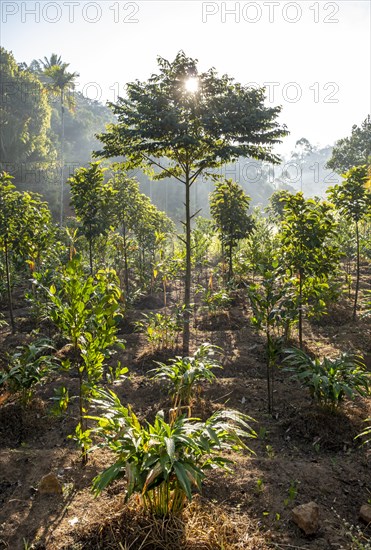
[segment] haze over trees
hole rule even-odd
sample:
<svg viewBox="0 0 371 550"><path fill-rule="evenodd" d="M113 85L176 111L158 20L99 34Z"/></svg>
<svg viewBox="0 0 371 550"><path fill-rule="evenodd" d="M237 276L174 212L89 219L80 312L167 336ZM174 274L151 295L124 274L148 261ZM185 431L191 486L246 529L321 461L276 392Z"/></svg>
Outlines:
<svg viewBox="0 0 371 550"><path fill-rule="evenodd" d="M78 74L67 70L68 64L64 63L56 54L44 59L45 70L41 62L35 60L28 66L24 63L17 63L12 53L7 51L2 47L0 51L0 60L1 64L0 81L3 99L0 106L1 131L0 136L0 169L7 171L14 177L14 183L19 189L30 190L40 193L47 199L55 216L60 216L61 164L61 154L63 144L64 168L63 181L65 182L76 168L92 160L92 152L98 143L94 133L104 129L106 123L112 120L112 116L108 108L98 102L90 100L71 88L67 89L60 76L71 82L70 76ZM68 209L69 197L64 197L64 207ZM64 121L64 140L62 136L62 113ZM63 95L63 104L71 107L62 109L61 100ZM58 97L50 93L51 89L58 92ZM53 82L51 74L55 77Z"/></svg>
<svg viewBox="0 0 371 550"><path fill-rule="evenodd" d="M55 216L60 216L60 160L62 144L62 112L60 98L44 92L51 86L51 78L45 75L45 70L62 71L73 75L76 71L70 70L69 65L56 53L39 60L33 60L29 65L16 61L11 53L1 48L1 83L5 98L0 107L2 126L0 138L0 166L14 176L14 184L21 189L30 189L43 195L48 201ZM359 126L354 125L351 136L338 141L332 158L332 146L318 147L304 137L298 140L293 151L276 166L249 156L243 157L212 170L222 177L234 179L251 198L251 206L266 206L272 193L277 190L303 191L307 197L324 196L327 188L341 182L338 175L353 165L365 163L370 140L370 120L368 116ZM110 109L97 101L91 100L72 88L64 94L64 102L69 108L64 107L64 182L80 165L85 165L92 160L92 152L100 146L96 134L103 131L107 123L113 123L115 118ZM165 210L178 224L182 217L182 208L179 202L179 196L183 191L183 184L169 175L160 181L154 181L139 168L130 172L139 180L141 191L148 195L158 208ZM203 178L203 184L193 187L190 198L193 212L202 209L202 215L209 216L208 195L213 189L213 183ZM69 214L69 195L64 198L64 210ZM31 120L21 114L31 109L34 114Z"/></svg>

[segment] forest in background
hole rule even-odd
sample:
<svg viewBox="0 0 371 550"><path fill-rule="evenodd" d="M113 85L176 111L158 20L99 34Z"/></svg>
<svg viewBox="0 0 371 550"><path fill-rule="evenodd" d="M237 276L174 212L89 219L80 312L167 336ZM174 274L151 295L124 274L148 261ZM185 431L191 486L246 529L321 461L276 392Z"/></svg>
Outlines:
<svg viewBox="0 0 371 550"><path fill-rule="evenodd" d="M34 60L28 65L15 59L12 53L0 48L1 73L0 78L0 88L2 92L2 100L0 106L0 169L10 173L14 178L13 182L19 190L28 190L41 194L48 202L54 217L58 217L59 205L61 130L61 98L50 85L50 78L44 75L48 65L57 59L61 65L63 61L55 55L40 61ZM331 145L321 148L317 147L304 138L296 142L294 150L276 166L249 158L242 158L237 162L223 166L218 173L227 178L231 178L238 183L251 198L251 207L266 207L271 196L275 190L302 191L308 197L323 197L327 187L340 181L340 177L325 166L334 149ZM103 131L107 123L113 123L115 118L109 107L86 97L80 92L76 91L74 82L79 74L67 72L67 76L73 76L67 81L65 89L64 124L64 177L65 181L81 166L86 166L92 159L92 153L100 146L95 134ZM172 177L158 182L150 180L140 169L128 172L139 181L141 191L149 197L158 208L162 210L177 223L182 217L184 188ZM211 181L199 179L192 190L191 202L193 211L200 211L202 216L209 217L209 195L215 187ZM69 191L67 187L64 210L71 216Z"/></svg>

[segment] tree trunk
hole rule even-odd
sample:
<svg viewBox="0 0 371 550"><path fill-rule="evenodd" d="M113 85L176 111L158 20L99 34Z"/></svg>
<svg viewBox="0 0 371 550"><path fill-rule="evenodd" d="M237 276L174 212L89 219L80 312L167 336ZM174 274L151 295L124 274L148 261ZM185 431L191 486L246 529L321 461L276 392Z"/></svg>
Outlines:
<svg viewBox="0 0 371 550"><path fill-rule="evenodd" d="M79 358L79 354L78 345L76 340L74 340L73 345L73 365L77 368L78 372L79 384L79 420L81 431L82 432L86 431L87 427L87 421L85 417L86 411L86 407L85 398L83 390L84 378L84 369L82 369ZM88 461L88 457L87 450L83 443L81 447L82 451L82 464L86 465Z"/></svg>
<svg viewBox="0 0 371 550"><path fill-rule="evenodd" d="M90 274L93 275L93 247L92 238L90 238L89 241L89 258L90 270Z"/></svg>
<svg viewBox="0 0 371 550"><path fill-rule="evenodd" d="M129 295L129 284L128 265L127 246L126 227L124 221L122 224L122 228L124 247L124 282L126 294L126 301Z"/></svg>
<svg viewBox="0 0 371 550"><path fill-rule="evenodd" d="M191 188L189 169L187 168L185 176L186 195L185 200L185 216L186 240L185 238L186 246L186 264L185 283L184 306L183 341L183 354L188 357L189 353L190 333L190 311L191 277L191 226L190 203L190 186Z"/></svg>
<svg viewBox="0 0 371 550"><path fill-rule="evenodd" d="M303 299L302 301L303 280L303 276L301 268L299 271L299 341L300 349L302 349L303 345L302 324L303 317L302 315Z"/></svg>
<svg viewBox="0 0 371 550"><path fill-rule="evenodd" d="M360 249L359 234L359 230L358 221L356 221L356 283L355 294L353 310L353 315L352 317L353 321L356 319L357 307L359 288L360 276Z"/></svg>
<svg viewBox="0 0 371 550"><path fill-rule="evenodd" d="M268 402L268 410L269 414L273 414L273 391L271 373L272 375L271 352L272 347L271 342L271 338L269 329L267 329L266 338L267 336L267 356L266 360L267 372L267 380Z"/></svg>
<svg viewBox="0 0 371 550"><path fill-rule="evenodd" d="M15 332L15 324L13 310L13 306L11 288L10 273L9 258L9 254L7 240L5 236L4 241L4 248L5 264L6 276L7 286L8 302L10 321L13 335Z"/></svg>
<svg viewBox="0 0 371 550"><path fill-rule="evenodd" d="M229 248L229 259L228 257L229 263L228 279L228 283L229 282L233 274L233 266L232 259L233 247L232 243L230 243Z"/></svg>

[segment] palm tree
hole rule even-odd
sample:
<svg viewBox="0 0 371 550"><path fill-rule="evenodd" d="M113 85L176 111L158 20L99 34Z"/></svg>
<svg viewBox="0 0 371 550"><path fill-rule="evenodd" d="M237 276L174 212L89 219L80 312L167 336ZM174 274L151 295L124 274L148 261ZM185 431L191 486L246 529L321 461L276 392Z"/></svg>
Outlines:
<svg viewBox="0 0 371 550"><path fill-rule="evenodd" d="M61 139L60 162L61 166L60 173L60 226L63 224L64 206L64 123L65 103L70 110L75 104L74 97L69 93L75 88L75 79L80 75L76 72L71 73L67 71L69 64L62 62L61 57L56 54L52 54L50 59L44 57L44 61L39 60L43 67L43 73L47 78L46 87L52 95L59 96L61 107Z"/></svg>
<svg viewBox="0 0 371 550"><path fill-rule="evenodd" d="M49 59L45 56L44 57L44 58L39 60L39 61L45 72L45 70L57 65L57 66L61 66L65 63L63 63L61 57L54 53L52 53Z"/></svg>

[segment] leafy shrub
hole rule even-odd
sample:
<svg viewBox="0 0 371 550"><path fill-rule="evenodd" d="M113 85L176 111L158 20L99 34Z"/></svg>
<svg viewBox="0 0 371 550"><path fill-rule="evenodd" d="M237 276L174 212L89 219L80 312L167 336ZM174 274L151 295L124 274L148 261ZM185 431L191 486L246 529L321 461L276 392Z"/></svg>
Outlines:
<svg viewBox="0 0 371 550"><path fill-rule="evenodd" d="M58 291L53 284L47 292L52 305L50 312L51 319L71 344L71 358L63 361L62 366L67 369L77 369L79 380L79 386L78 393L80 422L76 430L77 440L83 451L83 460L86 461L86 439L83 435L87 428L84 416L96 388L104 376L106 359L113 353L112 346L120 344L117 337L118 321L122 316L120 303L121 295L116 274L113 270L107 269L99 270L94 276L85 273L80 256L76 255L61 270L60 278L61 287ZM126 373L127 369L118 368L118 377ZM62 408L68 403L62 393Z"/></svg>
<svg viewBox="0 0 371 550"><path fill-rule="evenodd" d="M110 448L117 456L116 462L96 477L93 483L94 492L98 494L117 478L125 476L127 483L126 501L134 493L140 494L143 507L148 511L159 516L174 515L180 513L187 499L192 500L192 488L200 490L206 471L212 468L220 468L229 471L232 461L221 454L222 450L249 450L241 438L253 438L257 436L248 423L253 419L238 412L226 410L217 412L204 422L194 418L177 417L170 423L166 422L162 411L157 414L153 424L141 425L138 419L131 409L124 407L115 393L99 390L100 398L93 401L103 413L101 417L89 417L98 423L95 433L103 439L99 446Z"/></svg>
<svg viewBox="0 0 371 550"><path fill-rule="evenodd" d="M181 325L175 317L169 314L164 314L151 312L147 314L143 314L144 320L135 322L137 329L142 330L145 332L147 340L153 351L159 351L162 349L171 349L175 347L178 333L181 331Z"/></svg>
<svg viewBox="0 0 371 550"><path fill-rule="evenodd" d="M256 268L260 275L260 282L248 286L247 292L251 305L253 315L251 319L252 325L259 330L264 330L266 338L266 371L268 402L268 412L273 414L274 404L274 387L275 371L279 355L281 354L283 342L288 339L289 334L291 327L296 323L295 300L291 281L283 279L280 273L278 260L272 260L264 265L262 264Z"/></svg>
<svg viewBox="0 0 371 550"><path fill-rule="evenodd" d="M355 393L365 396L370 393L370 386L371 376L366 370L361 357L345 353L332 360L325 357L321 362L319 358L311 359L304 351L297 349L288 349L285 361L291 366L285 370L294 372L293 377L309 389L311 396L321 404L333 408L337 407L343 400L346 397L353 399Z"/></svg>
<svg viewBox="0 0 371 550"><path fill-rule="evenodd" d="M214 291L210 288L208 288L202 297L203 302L206 310L211 313L215 313L229 308L232 300L230 296L226 290L222 289L218 291Z"/></svg>
<svg viewBox="0 0 371 550"><path fill-rule="evenodd" d="M54 349L48 339L41 339L29 344L22 346L18 346L16 352L9 356L9 363L7 372L0 374L0 386L5 384L11 393L16 393L20 392L22 405L27 405L30 401L33 395L36 385L50 373L58 364L55 358L51 354Z"/></svg>
<svg viewBox="0 0 371 550"><path fill-rule="evenodd" d="M160 362L156 362L159 366L154 370L155 374L154 379L164 380L170 384L170 393L173 398L173 407L175 411L179 411L183 405L190 408L191 401L203 381L211 382L216 377L212 370L214 368L221 368L220 364L213 356L218 348L208 343L203 343L196 351L193 356L182 357L178 356L170 360L171 364L167 365Z"/></svg>

